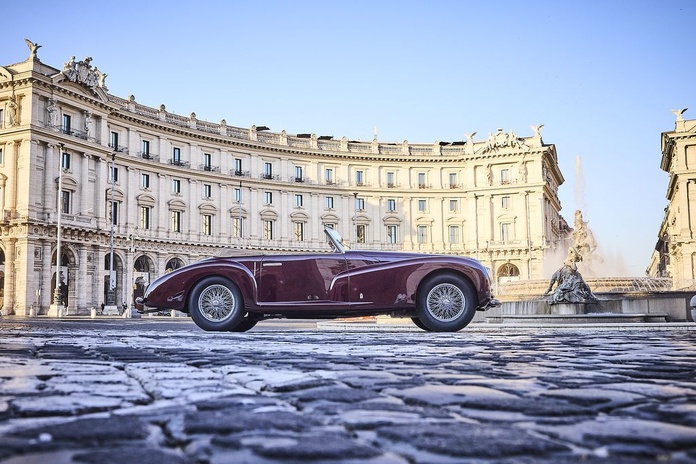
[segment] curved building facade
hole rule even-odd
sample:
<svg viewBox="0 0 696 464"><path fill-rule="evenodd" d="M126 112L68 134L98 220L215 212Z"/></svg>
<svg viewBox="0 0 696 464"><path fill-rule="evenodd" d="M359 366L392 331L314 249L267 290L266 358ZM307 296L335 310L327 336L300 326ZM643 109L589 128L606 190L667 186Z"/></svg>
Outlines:
<svg viewBox="0 0 696 464"><path fill-rule="evenodd" d="M154 108L108 93L104 74L87 58L77 62L73 57L59 68L43 64L32 49L27 61L0 67L0 285L3 314L50 314L53 306L64 306L69 314L83 314L93 307L129 304L148 282L167 271L216 253L222 247L261 248L273 253L326 250L322 226L334 226L353 247L402 250L475 256L492 270L495 281L545 278L544 259L549 250L562 245L567 232L557 192L564 180L558 166L555 145L543 143L539 127L531 127L531 136L523 137L499 129L478 141L469 133L464 141L425 143L366 141L272 131L265 127L239 128L167 112L164 105Z"/></svg>

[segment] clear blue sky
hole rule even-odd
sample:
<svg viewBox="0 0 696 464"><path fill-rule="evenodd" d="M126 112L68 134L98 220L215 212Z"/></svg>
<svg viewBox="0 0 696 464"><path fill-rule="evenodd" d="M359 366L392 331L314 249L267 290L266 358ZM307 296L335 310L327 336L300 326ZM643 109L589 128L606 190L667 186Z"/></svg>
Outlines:
<svg viewBox="0 0 696 464"><path fill-rule="evenodd" d="M582 209L608 263L607 275L643 275L656 240L666 201L667 174L660 170L660 132L674 130L672 109L692 107L684 117L696 120L696 3L690 0L572 1L359 1L196 1L182 5L169 1L90 1L52 2L44 0L3 4L3 36L0 45L0 64L23 61L28 55L24 37L42 45L38 55L47 64L59 67L72 56L93 58L92 65L106 73L110 93L123 97L133 94L140 103L155 107L163 103L169 111L185 115L195 111L199 119L239 126L265 125L274 130L371 140L375 125L381 141L425 143L462 140L465 132L478 132L477 141L500 128L524 136L533 135L529 125L546 124L541 133L545 142L556 145L565 182L560 189L564 217L572 224L574 209ZM583 183L576 174L576 157L581 158Z"/></svg>

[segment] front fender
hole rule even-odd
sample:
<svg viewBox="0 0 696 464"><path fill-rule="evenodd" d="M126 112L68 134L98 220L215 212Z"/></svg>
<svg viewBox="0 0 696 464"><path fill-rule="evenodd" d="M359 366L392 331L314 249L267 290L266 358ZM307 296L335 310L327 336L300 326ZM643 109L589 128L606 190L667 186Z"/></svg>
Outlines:
<svg viewBox="0 0 696 464"><path fill-rule="evenodd" d="M233 282L239 287L245 302L245 308L256 306L257 285L253 275L248 268L239 263L227 261L212 261L208 263L199 262L194 265L183 267L161 277L152 282L145 292L143 300L143 304L149 308L157 310L176 310L188 312L187 304L189 295L195 285L204 278L211 276L221 276Z"/></svg>

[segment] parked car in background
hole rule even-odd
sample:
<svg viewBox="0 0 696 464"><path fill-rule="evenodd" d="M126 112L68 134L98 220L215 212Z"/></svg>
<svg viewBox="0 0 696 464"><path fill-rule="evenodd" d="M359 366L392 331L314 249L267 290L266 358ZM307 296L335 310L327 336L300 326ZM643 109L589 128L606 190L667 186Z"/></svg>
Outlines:
<svg viewBox="0 0 696 464"><path fill-rule="evenodd" d="M229 249L217 255L177 269L153 281L137 303L144 305L142 312L176 310L188 313L199 327L208 331L245 331L251 329L261 320L273 318L310 318L325 319L381 315L408 316L419 327L427 331L448 332L457 331L469 324L477 310L485 310L500 303L493 298L488 270L477 260L465 257L414 253L356 250L346 248L338 232L326 226L325 231L331 251L324 253L298 254L267 254L262 251Z"/></svg>

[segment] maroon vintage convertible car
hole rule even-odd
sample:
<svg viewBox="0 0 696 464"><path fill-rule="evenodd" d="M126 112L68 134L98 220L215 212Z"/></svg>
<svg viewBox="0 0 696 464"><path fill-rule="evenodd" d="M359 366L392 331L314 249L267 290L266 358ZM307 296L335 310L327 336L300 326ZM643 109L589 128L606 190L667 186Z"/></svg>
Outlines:
<svg viewBox="0 0 696 464"><path fill-rule="evenodd" d="M271 318L336 318L388 314L411 317L416 326L429 331L448 332L460 330L472 320L476 310L485 310L500 303L492 297L488 271L475 259L454 256L347 249L336 231L328 227L324 229L333 253L291 254L265 254L259 251L229 249L215 257L205 259L178 269L153 281L138 302L143 305L143 312L173 310L187 312L198 326L207 331L245 331L251 329L258 321Z"/></svg>

